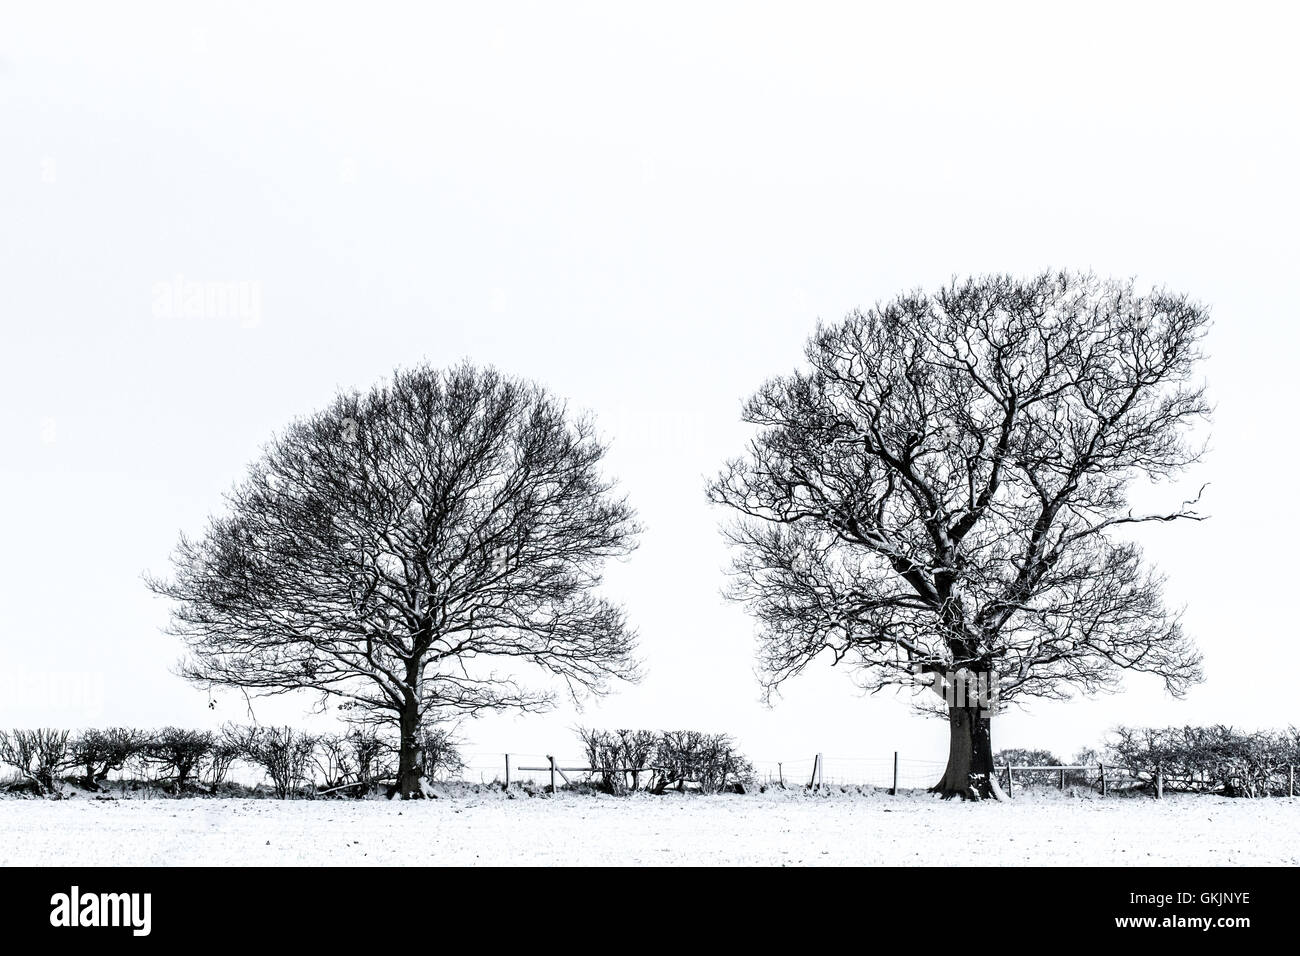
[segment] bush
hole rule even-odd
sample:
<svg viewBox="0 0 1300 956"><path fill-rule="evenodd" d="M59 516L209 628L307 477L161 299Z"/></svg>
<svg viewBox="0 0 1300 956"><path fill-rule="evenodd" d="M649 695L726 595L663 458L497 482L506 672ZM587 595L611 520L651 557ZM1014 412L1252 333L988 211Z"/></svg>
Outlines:
<svg viewBox="0 0 1300 956"><path fill-rule="evenodd" d="M67 764L69 731L45 728L30 730L15 729L9 733L0 732L0 762L15 767L24 779L20 786L30 787L40 794L51 793L55 788L56 773Z"/></svg>
<svg viewBox="0 0 1300 956"><path fill-rule="evenodd" d="M659 735L650 731L621 729L614 731L602 731L579 728L577 732L584 746L588 763L599 775L599 788L605 793L620 794L641 789L642 777L652 773L651 766L658 751Z"/></svg>
<svg viewBox="0 0 1300 956"><path fill-rule="evenodd" d="M142 754L146 761L161 767L165 775L171 778L170 786L178 793L190 785L197 769L212 752L216 739L210 731L192 730L174 727L166 727L154 732L143 746Z"/></svg>
<svg viewBox="0 0 1300 956"><path fill-rule="evenodd" d="M279 799L285 799L299 789L307 779L307 771L312 761L317 738L302 731L286 726L253 728L241 741L244 754L250 762L262 767L271 779L274 792Z"/></svg>
<svg viewBox="0 0 1300 956"><path fill-rule="evenodd" d="M1025 766L1062 766L1063 762L1049 751L1017 748L1009 748L995 753L993 764L997 767L1009 766L1013 768ZM1014 770L1014 783L1019 786L1059 786L1061 780L1060 771L1042 770Z"/></svg>
<svg viewBox="0 0 1300 956"><path fill-rule="evenodd" d="M1101 784L1100 766L1104 759L1103 753L1093 748L1082 748L1076 754L1072 763L1086 769L1067 772L1066 784L1070 786L1084 786L1100 790Z"/></svg>
<svg viewBox="0 0 1300 956"><path fill-rule="evenodd" d="M127 770L136 778L132 789L160 781L165 789L177 795L199 789L214 791L223 785L234 763L241 760L265 770L276 796L285 798L312 782L317 770L326 789L351 785L352 792L361 797L381 780L393 778L394 743L372 729L357 727L344 734L313 735L290 727L259 727L227 723L217 732L170 727L147 731L121 727L85 729L73 736L67 731L48 729L0 731L0 765L13 765L20 778L9 786L44 794L55 790L60 774L72 771L83 786L98 790L111 771ZM420 737L425 777L446 779L465 769L460 742L447 728L429 727Z"/></svg>
<svg viewBox="0 0 1300 956"><path fill-rule="evenodd" d="M682 791L687 783L694 783L702 793L715 793L730 787L743 786L752 780L753 768L749 761L737 751L733 740L725 734L709 734L696 731L672 731L661 734L655 757L655 791L660 792L672 786Z"/></svg>
<svg viewBox="0 0 1300 956"><path fill-rule="evenodd" d="M429 780L441 778L445 779L464 770L465 764L460 752L460 742L451 731L445 728L431 727L421 731L418 739L423 758L424 777Z"/></svg>
<svg viewBox="0 0 1300 956"><path fill-rule="evenodd" d="M322 776L321 789L329 791L347 788L351 795L361 797L379 780L392 775L390 757L393 749L381 736L369 729L355 728L344 734L327 734L319 736L313 758L315 766Z"/></svg>
<svg viewBox="0 0 1300 956"><path fill-rule="evenodd" d="M1225 725L1207 727L1116 728L1107 748L1114 760L1130 768L1140 780L1150 784L1161 770L1165 789L1220 793L1228 796L1255 797L1287 794L1288 767L1300 763L1300 734L1294 726L1284 731L1242 732Z"/></svg>
<svg viewBox="0 0 1300 956"><path fill-rule="evenodd" d="M634 731L623 729L615 731L589 729L578 727L576 732L583 745L587 763L597 775L595 786L601 792L621 796L632 790L640 789L642 775L647 772L657 747L658 734L648 731Z"/></svg>
<svg viewBox="0 0 1300 956"><path fill-rule="evenodd" d="M715 793L727 788L742 787L753 779L752 764L737 751L731 738L726 735L689 731L652 732L627 730L603 731L579 728L577 732L583 744L590 765L599 776L599 788L607 793L620 794L641 789L643 776L647 776L647 788L657 794L673 787L683 791L688 786L704 793Z"/></svg>
<svg viewBox="0 0 1300 956"><path fill-rule="evenodd" d="M214 791L223 784L232 765L238 760L249 758L247 752L250 728L227 722L213 738L212 746L207 755L200 777Z"/></svg>
<svg viewBox="0 0 1300 956"><path fill-rule="evenodd" d="M111 771L122 769L128 761L142 753L149 740L148 734L141 730L119 727L114 727L101 730L92 728L84 730L71 740L69 747L70 765L79 771L81 785L96 791Z"/></svg>
<svg viewBox="0 0 1300 956"><path fill-rule="evenodd" d="M395 766L392 762L393 749L376 731L362 728L350 731L346 737L356 768L356 779L364 786L359 789L365 790L384 779L395 777Z"/></svg>
<svg viewBox="0 0 1300 956"><path fill-rule="evenodd" d="M320 774L320 789L328 792L359 783L357 776L357 768L346 734L320 734L313 756L313 761Z"/></svg>

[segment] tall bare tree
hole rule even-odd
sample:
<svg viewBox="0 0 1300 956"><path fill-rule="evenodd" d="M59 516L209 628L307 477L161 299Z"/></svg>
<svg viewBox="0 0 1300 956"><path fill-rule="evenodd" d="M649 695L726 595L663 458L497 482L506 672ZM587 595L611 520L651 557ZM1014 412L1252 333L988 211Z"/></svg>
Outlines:
<svg viewBox="0 0 1300 956"><path fill-rule="evenodd" d="M270 695L306 689L337 700L351 716L389 721L400 736L398 785L403 798L420 793L419 733L429 720L494 710L546 708L562 685L573 693L604 692L611 678L635 679L634 638L620 609L596 595L604 560L630 553L638 530L630 507L601 472L604 450L587 419L574 417L542 387L464 364L445 372L420 366L362 394L341 395L328 409L296 423L272 440L201 539L181 538L171 579L148 581L155 591L175 601L171 628L189 647L182 673L193 681ZM549 678L534 689L519 683L530 668Z"/></svg>
<svg viewBox="0 0 1300 956"><path fill-rule="evenodd" d="M819 656L856 668L869 690L923 681L945 696L951 753L937 792L975 798L1001 796L993 772L990 718L997 706L1019 697L1058 698L1112 687L1123 669L1153 673L1176 695L1200 678L1200 658L1162 598L1162 579L1145 565L1141 550L1125 533L1144 523L1200 518L1189 501L1163 511L1133 512L1128 494L1134 479L1170 479L1199 457L1202 448L1188 442L1191 427L1209 414L1202 386L1192 381L1208 321L1206 310L1184 296L1159 290L1139 295L1132 284L1061 272L1022 280L999 275L953 283L932 295L913 293L818 329L806 347L807 368L769 381L744 405L744 420L758 428L745 456L730 462L710 487L711 499L739 513L727 532L734 549L733 597L747 602L760 623L760 662L769 694Z"/></svg>

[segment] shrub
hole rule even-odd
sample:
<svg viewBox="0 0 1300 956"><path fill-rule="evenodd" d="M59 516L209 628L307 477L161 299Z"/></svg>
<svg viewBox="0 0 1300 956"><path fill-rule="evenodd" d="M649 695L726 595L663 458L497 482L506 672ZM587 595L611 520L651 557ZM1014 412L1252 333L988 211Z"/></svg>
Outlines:
<svg viewBox="0 0 1300 956"><path fill-rule="evenodd" d="M423 755L423 769L425 778L429 780L441 778L445 779L464 770L465 764L459 749L461 744L452 731L445 728L431 727L422 730L418 738L419 747Z"/></svg>
<svg viewBox="0 0 1300 956"><path fill-rule="evenodd" d="M680 790L692 782L702 793L715 793L732 786L742 786L752 780L753 768L749 761L737 751L733 740L725 734L711 734L694 731L672 731L661 734L655 756L656 779L652 788L658 793L674 785Z"/></svg>
<svg viewBox="0 0 1300 956"><path fill-rule="evenodd" d="M200 778L214 790L224 782L232 765L238 760L248 758L248 744L251 728L227 722L213 738L212 746L206 758Z"/></svg>
<svg viewBox="0 0 1300 956"><path fill-rule="evenodd" d="M627 735L627 731L615 732L578 728L577 733L584 746L588 765L598 774L598 786L601 791L619 796L628 791L628 778L629 774L625 773L625 755L619 733Z"/></svg>
<svg viewBox="0 0 1300 956"><path fill-rule="evenodd" d="M67 764L69 731L45 728L30 730L15 729L9 733L0 733L0 762L15 767L25 780L21 785L33 788L39 793L49 793L55 789L55 778L58 771Z"/></svg>
<svg viewBox="0 0 1300 956"><path fill-rule="evenodd" d="M725 735L690 731L655 732L640 730L605 731L579 728L577 732L583 744L589 764L599 776L599 788L608 793L619 794L642 789L642 776L647 777L647 789L660 793L673 786L682 791L689 785L703 793L715 793L726 788L744 785L752 779L753 769L749 761L737 751L731 738Z"/></svg>
<svg viewBox="0 0 1300 956"><path fill-rule="evenodd" d="M391 776L391 764L388 760L393 751L391 745L371 729L355 728L344 734L333 733L319 736L312 760L321 777L321 789L328 791L348 789L351 795L359 797L364 795L373 785L386 776Z"/></svg>
<svg viewBox="0 0 1300 956"><path fill-rule="evenodd" d="M346 737L351 756L356 766L356 780L364 786L358 789L364 790L384 779L395 776L395 768L392 762L393 748L374 730L363 728L350 730Z"/></svg>
<svg viewBox="0 0 1300 956"><path fill-rule="evenodd" d="M1062 761L1049 751L1017 748L1009 748L995 753L994 762L996 767L1009 766L1013 768L1024 766L1062 766ZM1044 785L1059 786L1061 778L1059 771L1043 770L1015 770L1014 775L1015 785L1026 786Z"/></svg>
<svg viewBox="0 0 1300 956"><path fill-rule="evenodd" d="M300 788L307 778L307 772L313 758L317 738L302 731L285 726L256 728L245 738L243 747L246 756L251 762L263 768L271 779L274 792L279 799L285 799Z"/></svg>
<svg viewBox="0 0 1300 956"><path fill-rule="evenodd" d="M1100 766L1104 758L1102 753L1094 748L1083 748L1078 751L1071 762L1086 769L1067 772L1067 785L1074 786L1085 786L1100 790Z"/></svg>
<svg viewBox="0 0 1300 956"><path fill-rule="evenodd" d="M94 790L100 789L99 784L107 778L110 771L122 769L128 761L140 754L147 745L149 738L145 731L121 727L114 727L101 730L92 728L82 731L69 742L69 763L81 773L80 782L84 787Z"/></svg>
<svg viewBox="0 0 1300 956"><path fill-rule="evenodd" d="M347 735L334 733L319 735L313 757L314 765L321 775L320 789L328 791L359 783L356 763Z"/></svg>
<svg viewBox="0 0 1300 956"><path fill-rule="evenodd" d="M1117 728L1109 742L1109 751L1115 761L1128 766L1144 783L1153 781L1159 769L1163 774L1164 788L1172 790L1221 793L1228 796L1257 797L1286 794L1288 767L1300 762L1300 734L1293 726L1285 731L1243 732L1224 724L1209 727Z"/></svg>
<svg viewBox="0 0 1300 956"><path fill-rule="evenodd" d="M196 771L212 751L216 739L210 731L193 730L174 727L166 727L152 733L142 749L145 760L161 767L165 775L171 777L171 787L178 793L191 783Z"/></svg>

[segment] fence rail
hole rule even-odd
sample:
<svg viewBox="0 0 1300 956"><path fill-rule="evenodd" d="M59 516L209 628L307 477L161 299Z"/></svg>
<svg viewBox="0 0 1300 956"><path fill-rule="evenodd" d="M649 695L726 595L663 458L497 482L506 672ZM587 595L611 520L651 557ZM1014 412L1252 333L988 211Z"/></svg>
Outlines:
<svg viewBox="0 0 1300 956"><path fill-rule="evenodd" d="M945 762L905 757L897 751L888 756L874 757L829 756L822 754L791 760L752 760L756 779L770 786L802 786L810 789L837 786L868 786L888 789L891 794L910 789L928 789L943 776ZM1009 797L1027 786L1054 785L1061 790L1072 784L1097 789L1103 796L1137 783L1152 787L1156 798L1163 798L1167 779L1163 768L1147 769L1100 762L1096 764L1044 765L996 764L994 769ZM479 772L480 782L516 783L523 779L538 780L537 774L553 789L562 781L572 786L571 774L588 777L605 772L648 773L666 769L655 766L603 768L590 766L585 759L535 755L504 754L488 760L491 755L481 754L467 764L466 769ZM1281 788L1288 796L1295 796L1295 767L1288 767ZM519 758L543 758L532 764L517 762Z"/></svg>
<svg viewBox="0 0 1300 956"><path fill-rule="evenodd" d="M898 751L883 757L855 757L818 754L790 760L752 760L755 781L772 786L818 788L841 786L863 786L887 789L892 795L904 790L928 789L943 776L945 762L905 757ZM1136 768L1101 762L1094 764L997 764L993 769L1009 797L1029 786L1083 786L1098 790L1103 795L1140 785L1160 800L1169 788L1189 789L1184 774L1170 774L1164 766ZM562 782L571 786L577 780L610 771L648 774L677 768L655 766L604 768L591 766L587 758L541 754L468 753L460 770L438 775L438 779L472 780L477 777L479 783L511 786L526 781L543 784L554 792ZM1261 795L1296 796L1295 765L1277 767L1266 790ZM125 783L129 773L115 769L106 780ZM265 783L266 776L250 765L253 779ZM1207 780L1190 789L1208 790ZM148 785L152 777L136 778Z"/></svg>

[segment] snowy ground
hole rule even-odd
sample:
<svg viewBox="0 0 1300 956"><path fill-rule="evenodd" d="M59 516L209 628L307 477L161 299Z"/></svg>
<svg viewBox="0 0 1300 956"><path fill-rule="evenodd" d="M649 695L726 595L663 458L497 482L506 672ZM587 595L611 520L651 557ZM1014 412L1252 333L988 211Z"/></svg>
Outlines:
<svg viewBox="0 0 1300 956"><path fill-rule="evenodd" d="M577 794L511 798L485 789L422 802L126 799L0 800L0 865L41 864L102 865L155 864L192 865L590 864L641 865L748 864L829 865L854 864L1300 865L1300 799L1234 800L1208 796L1175 795L1163 801L1025 791L1007 805L963 805L916 792L895 797L879 792L815 795L800 791L706 797L675 795L621 799Z"/></svg>

